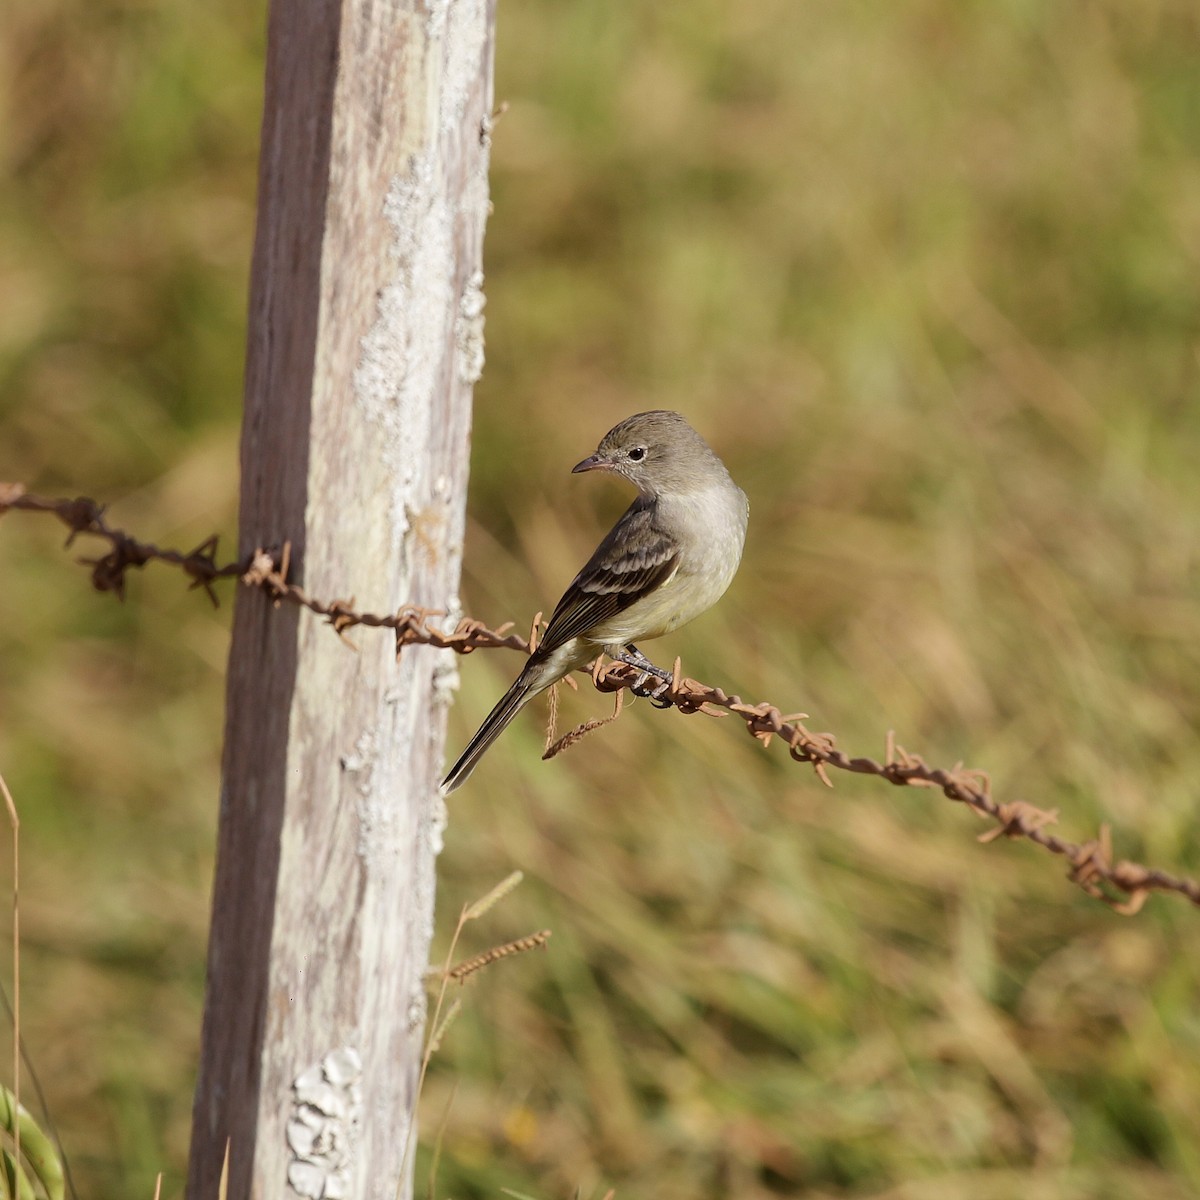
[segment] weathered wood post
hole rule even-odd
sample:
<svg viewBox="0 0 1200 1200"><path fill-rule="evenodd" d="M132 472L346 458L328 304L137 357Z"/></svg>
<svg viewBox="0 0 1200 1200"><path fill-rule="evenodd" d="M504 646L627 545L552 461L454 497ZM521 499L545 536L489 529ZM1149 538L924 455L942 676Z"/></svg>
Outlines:
<svg viewBox="0 0 1200 1200"><path fill-rule="evenodd" d="M359 608L392 611L406 603L453 609L458 585L472 385L482 369L481 246L487 208L488 125L492 102L493 0L271 0L257 230L252 276L241 471L240 551L291 542L292 578L320 597L353 597ZM397 663L388 634L357 630L356 653L311 615L272 606L261 592L242 589L237 598L229 668L226 737L207 993L187 1192L193 1200L214 1200L228 1144L230 1198L407 1196L401 1161L414 1104L425 1004L422 981L432 924L434 871L443 814L437 791L450 663L435 649L410 648Z"/></svg>

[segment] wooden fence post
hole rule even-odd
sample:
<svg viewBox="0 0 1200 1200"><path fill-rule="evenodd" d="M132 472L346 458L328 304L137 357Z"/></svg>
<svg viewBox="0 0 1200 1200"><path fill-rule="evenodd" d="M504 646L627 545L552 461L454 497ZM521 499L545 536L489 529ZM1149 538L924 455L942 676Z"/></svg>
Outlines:
<svg viewBox="0 0 1200 1200"><path fill-rule="evenodd" d="M453 611L459 578L472 387L482 368L482 241L485 217L495 0L271 0L241 458L240 552L291 542L291 576L320 597L352 597L360 608L389 611L409 602ZM422 978L432 926L435 862L444 812L436 793L451 663L443 651L410 647L398 661L383 631L355 630L355 652L311 615L272 606L260 590L240 589L234 617L208 982L188 1184L190 1200L215 1200L227 1145L230 1198L408 1196L401 1160L414 1107L425 1007Z"/></svg>

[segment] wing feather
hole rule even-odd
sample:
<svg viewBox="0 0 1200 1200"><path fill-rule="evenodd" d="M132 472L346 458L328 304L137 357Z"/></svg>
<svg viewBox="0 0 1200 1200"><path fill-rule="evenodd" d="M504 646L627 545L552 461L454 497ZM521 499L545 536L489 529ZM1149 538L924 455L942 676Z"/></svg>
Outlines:
<svg viewBox="0 0 1200 1200"><path fill-rule="evenodd" d="M539 647L539 653L549 653L571 639L585 633L619 613L666 582L678 567L679 548L675 540L656 527L654 505L638 499L623 515L576 577L558 603Z"/></svg>

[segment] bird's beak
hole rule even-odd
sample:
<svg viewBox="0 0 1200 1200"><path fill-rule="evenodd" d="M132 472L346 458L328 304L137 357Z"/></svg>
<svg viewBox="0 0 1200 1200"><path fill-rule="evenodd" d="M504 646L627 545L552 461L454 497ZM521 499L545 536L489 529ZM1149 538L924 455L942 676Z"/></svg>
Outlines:
<svg viewBox="0 0 1200 1200"><path fill-rule="evenodd" d="M576 464L572 469L572 473L579 473L598 469L605 470L611 470L614 464L612 460L596 453Z"/></svg>

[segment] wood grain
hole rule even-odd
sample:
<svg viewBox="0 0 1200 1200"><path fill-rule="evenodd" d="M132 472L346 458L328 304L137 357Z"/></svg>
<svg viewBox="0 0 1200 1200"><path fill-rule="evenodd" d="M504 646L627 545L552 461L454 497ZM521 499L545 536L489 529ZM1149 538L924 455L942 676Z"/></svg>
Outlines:
<svg viewBox="0 0 1200 1200"><path fill-rule="evenodd" d="M482 366L482 238L487 209L488 120L492 104L493 0L274 2L270 11L257 230L252 273L241 468L240 551L292 542L293 577L318 594L352 596L362 606L392 610L406 602L454 610L460 567L472 385ZM355 653L312 618L245 588L238 595L229 665L226 737L207 993L188 1187L194 1200L215 1198L227 1141L230 1155L229 1197L396 1196L413 1097L426 1004L421 981L432 925L435 861L444 813L436 793L448 689L440 656L429 647L408 648L397 663L384 639L363 639Z"/></svg>

